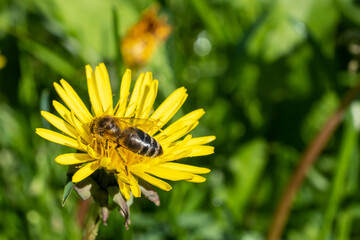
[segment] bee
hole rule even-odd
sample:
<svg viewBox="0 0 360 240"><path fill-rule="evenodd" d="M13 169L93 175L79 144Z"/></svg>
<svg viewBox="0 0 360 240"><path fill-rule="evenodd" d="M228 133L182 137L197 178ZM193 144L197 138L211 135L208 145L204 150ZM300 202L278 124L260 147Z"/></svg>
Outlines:
<svg viewBox="0 0 360 240"><path fill-rule="evenodd" d="M135 122L147 121L143 119L129 118L123 118L106 115L101 117L96 118L91 122L90 127L90 132L93 134L103 142L111 142L117 144L116 149L122 147L130 151L143 156L150 157L155 157L159 156L163 154L163 150L160 144L151 136L141 129L136 127L142 125Z"/></svg>

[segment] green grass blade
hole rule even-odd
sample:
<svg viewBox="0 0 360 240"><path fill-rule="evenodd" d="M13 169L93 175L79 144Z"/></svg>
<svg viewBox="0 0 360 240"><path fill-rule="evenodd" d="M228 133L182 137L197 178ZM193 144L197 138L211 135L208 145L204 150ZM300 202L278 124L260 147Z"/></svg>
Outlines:
<svg viewBox="0 0 360 240"><path fill-rule="evenodd" d="M20 47L30 53L35 57L44 63L64 77L69 78L75 74L76 70L65 58L64 58L45 46L32 40L22 38L20 42Z"/></svg>
<svg viewBox="0 0 360 240"><path fill-rule="evenodd" d="M345 120L345 127L343 135L342 143L340 149L337 165L335 169L335 174L333 183L328 203L325 211L324 220L318 239L319 240L328 239L332 230L332 226L340 204L343 197L345 193L344 190L345 190L344 186L346 182L350 164L353 153L357 143L357 133L354 127L353 118L349 113Z"/></svg>

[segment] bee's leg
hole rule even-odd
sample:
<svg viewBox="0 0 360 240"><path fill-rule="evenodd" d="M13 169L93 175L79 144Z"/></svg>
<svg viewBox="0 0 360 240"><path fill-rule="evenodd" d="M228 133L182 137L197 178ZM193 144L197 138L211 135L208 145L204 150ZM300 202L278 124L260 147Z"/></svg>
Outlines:
<svg viewBox="0 0 360 240"><path fill-rule="evenodd" d="M115 148L115 149L117 152L120 158L123 162L125 167L126 173L128 176L129 174L129 170L128 172L127 164L125 160L122 156L121 151L120 153L119 148L122 147L118 144Z"/></svg>
<svg viewBox="0 0 360 240"><path fill-rule="evenodd" d="M109 150L109 141L110 140L106 139L105 144L105 151L108 152Z"/></svg>
<svg viewBox="0 0 360 240"><path fill-rule="evenodd" d="M109 141L106 137L105 141L101 141L100 143L102 147L101 149L101 153L102 155L106 155L107 156L109 145Z"/></svg>

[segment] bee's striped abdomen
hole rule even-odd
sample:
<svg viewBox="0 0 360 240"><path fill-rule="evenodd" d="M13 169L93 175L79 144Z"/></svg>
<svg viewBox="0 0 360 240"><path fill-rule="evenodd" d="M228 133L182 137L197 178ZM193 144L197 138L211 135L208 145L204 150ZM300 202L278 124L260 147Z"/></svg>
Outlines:
<svg viewBox="0 0 360 240"><path fill-rule="evenodd" d="M163 152L161 145L155 139L145 132L139 129L135 128L131 128L132 133L128 135L129 136L125 138L123 142L123 146L136 153L143 156L151 157L155 157L160 155L164 153Z"/></svg>

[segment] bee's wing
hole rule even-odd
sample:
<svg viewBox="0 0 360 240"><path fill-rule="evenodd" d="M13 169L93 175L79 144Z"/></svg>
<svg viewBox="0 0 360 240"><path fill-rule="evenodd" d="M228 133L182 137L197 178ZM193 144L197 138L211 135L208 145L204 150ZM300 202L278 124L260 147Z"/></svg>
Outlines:
<svg viewBox="0 0 360 240"><path fill-rule="evenodd" d="M161 122L162 121L150 119L131 118L122 117L120 118L116 118L120 121L128 125L130 125L133 127L135 127L147 133L152 134L153 134L160 130Z"/></svg>

